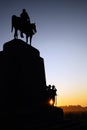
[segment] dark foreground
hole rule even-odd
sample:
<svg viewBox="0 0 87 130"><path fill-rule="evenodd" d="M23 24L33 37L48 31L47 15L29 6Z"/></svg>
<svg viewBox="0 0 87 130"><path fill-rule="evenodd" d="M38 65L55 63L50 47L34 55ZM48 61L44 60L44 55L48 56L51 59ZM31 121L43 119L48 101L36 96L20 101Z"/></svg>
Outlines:
<svg viewBox="0 0 87 130"><path fill-rule="evenodd" d="M72 112L70 113L65 113L64 115L64 119L63 120L59 119L61 120L58 119L58 120L54 118L53 120L46 120L46 119L39 123L38 120L34 122L34 124L31 123L30 125L25 124L25 126L24 127L28 129L33 129L31 128L38 129L36 128L44 130L46 129L55 130L62 130L60 129L67 130L87 130L87 112Z"/></svg>
<svg viewBox="0 0 87 130"><path fill-rule="evenodd" d="M31 117L31 120L27 119L28 120L23 119L24 117L25 116L21 117L17 117L17 119L14 119L14 123L13 121L10 120L12 119L6 119L7 121L7 123L2 125L3 124L1 124L3 128L19 129L21 128L22 129L27 130L25 129L29 130L34 129L39 130L39 129L43 130L47 129L54 130L62 130L60 129L67 130L87 130L87 113L69 113L65 114L64 120L54 120L56 119L50 120L51 119L47 120L49 119L38 120L38 117L36 121L36 119L32 119ZM16 125L15 127L15 121L19 122L19 125Z"/></svg>
<svg viewBox="0 0 87 130"><path fill-rule="evenodd" d="M64 130L87 130L87 112L68 112L70 113L65 113L65 117L63 121L61 122L59 122L50 128L50 129L59 130L63 129Z"/></svg>

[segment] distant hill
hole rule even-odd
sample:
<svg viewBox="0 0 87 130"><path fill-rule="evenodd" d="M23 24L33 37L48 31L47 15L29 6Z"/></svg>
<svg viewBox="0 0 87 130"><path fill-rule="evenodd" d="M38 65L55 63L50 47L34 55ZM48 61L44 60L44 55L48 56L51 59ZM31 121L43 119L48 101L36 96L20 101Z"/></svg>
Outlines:
<svg viewBox="0 0 87 130"><path fill-rule="evenodd" d="M63 110L65 112L87 112L87 107L83 107L79 105L71 105L67 106L60 106Z"/></svg>

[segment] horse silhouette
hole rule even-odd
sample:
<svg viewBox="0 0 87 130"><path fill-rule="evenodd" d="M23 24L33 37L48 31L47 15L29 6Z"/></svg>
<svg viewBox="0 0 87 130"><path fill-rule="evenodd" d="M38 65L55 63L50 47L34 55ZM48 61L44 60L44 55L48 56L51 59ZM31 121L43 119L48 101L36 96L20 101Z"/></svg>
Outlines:
<svg viewBox="0 0 87 130"><path fill-rule="evenodd" d="M21 32L26 34L26 41L28 44L28 37L30 37L30 44L31 46L32 37L37 31L36 32L36 27L35 23L29 23L28 21L24 22L23 22L21 18L16 16L17 15L13 15L12 18L12 28L11 33L13 31L13 27L15 31L14 32L14 38L18 38L18 29L20 32L21 34Z"/></svg>

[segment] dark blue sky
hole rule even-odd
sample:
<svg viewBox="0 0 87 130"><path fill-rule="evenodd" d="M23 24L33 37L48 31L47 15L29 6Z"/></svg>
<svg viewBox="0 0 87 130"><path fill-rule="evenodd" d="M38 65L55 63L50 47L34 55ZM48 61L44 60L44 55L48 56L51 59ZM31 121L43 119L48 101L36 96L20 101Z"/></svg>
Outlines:
<svg viewBox="0 0 87 130"><path fill-rule="evenodd" d="M0 49L2 49L4 43L8 41L13 39L13 33L11 33L11 16L14 14L18 16L19 16L23 8L27 8L26 9L30 16L31 20L31 22L35 22L37 27L37 33L33 38L32 42L32 46L33 46L40 50L40 55L44 58L45 64L45 68L46 74L47 84L53 84L57 87L59 95L59 104L67 105L68 104L76 104L87 105L87 0L13 0L4 0L1 2L0 0ZM74 101L73 94L75 98L75 100ZM71 99L70 101L68 100Z"/></svg>

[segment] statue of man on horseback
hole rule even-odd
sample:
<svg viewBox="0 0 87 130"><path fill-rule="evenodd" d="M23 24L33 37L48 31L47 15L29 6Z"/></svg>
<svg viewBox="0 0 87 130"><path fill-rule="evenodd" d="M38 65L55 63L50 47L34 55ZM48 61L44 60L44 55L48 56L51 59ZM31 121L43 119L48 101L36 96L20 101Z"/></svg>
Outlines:
<svg viewBox="0 0 87 130"><path fill-rule="evenodd" d="M23 9L21 15L20 13L20 17L18 17L14 15L12 17L12 32L14 27L15 31L14 34L14 38L18 38L18 29L20 32L20 34L22 38L24 37L23 34L24 32L26 35L26 42L28 42L28 37L30 37L30 46L31 44L32 37L37 31L36 32L36 27L35 23L31 23L30 20L30 18L28 14L25 9Z"/></svg>

